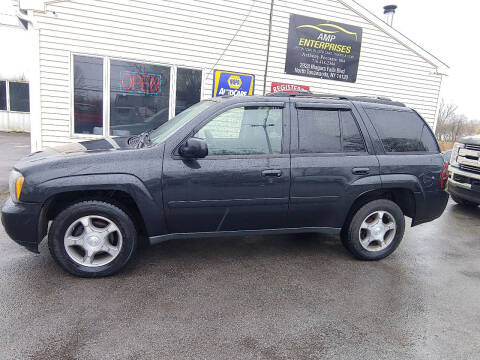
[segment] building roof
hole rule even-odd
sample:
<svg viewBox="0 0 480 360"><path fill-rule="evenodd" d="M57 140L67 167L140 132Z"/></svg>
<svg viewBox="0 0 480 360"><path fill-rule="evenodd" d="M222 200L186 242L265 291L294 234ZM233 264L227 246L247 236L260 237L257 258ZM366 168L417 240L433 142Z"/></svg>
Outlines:
<svg viewBox="0 0 480 360"><path fill-rule="evenodd" d="M346 6L363 18L400 43L414 52L426 61L436 67L438 74L445 75L448 73L449 66L445 63L400 32L392 27L354 0L337 0Z"/></svg>

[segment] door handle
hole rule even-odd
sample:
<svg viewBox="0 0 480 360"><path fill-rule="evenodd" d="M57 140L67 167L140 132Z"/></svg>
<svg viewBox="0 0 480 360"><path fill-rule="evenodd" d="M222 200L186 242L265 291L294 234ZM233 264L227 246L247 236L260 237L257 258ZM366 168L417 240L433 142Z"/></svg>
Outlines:
<svg viewBox="0 0 480 360"><path fill-rule="evenodd" d="M353 174L358 175L362 175L369 174L370 170L369 168L353 168L352 171Z"/></svg>
<svg viewBox="0 0 480 360"><path fill-rule="evenodd" d="M282 175L282 171L280 170L266 170L262 171L262 176L276 177L280 177Z"/></svg>

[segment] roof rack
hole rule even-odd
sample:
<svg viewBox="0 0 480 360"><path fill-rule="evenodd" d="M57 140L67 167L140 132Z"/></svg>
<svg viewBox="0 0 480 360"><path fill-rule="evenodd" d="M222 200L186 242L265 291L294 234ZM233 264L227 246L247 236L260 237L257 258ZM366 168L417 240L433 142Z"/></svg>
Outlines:
<svg viewBox="0 0 480 360"><path fill-rule="evenodd" d="M281 97L289 97L308 96L314 96L316 95L311 92L306 90L298 90L300 91L292 92L282 92L268 93L264 96Z"/></svg>
<svg viewBox="0 0 480 360"><path fill-rule="evenodd" d="M282 97L306 97L322 99L332 99L353 101L375 103L393 105L405 107L405 104L395 101L387 97L379 97L357 96L351 96L331 94L327 94L313 93L309 91L299 91L295 93L281 92L265 94L267 96Z"/></svg>

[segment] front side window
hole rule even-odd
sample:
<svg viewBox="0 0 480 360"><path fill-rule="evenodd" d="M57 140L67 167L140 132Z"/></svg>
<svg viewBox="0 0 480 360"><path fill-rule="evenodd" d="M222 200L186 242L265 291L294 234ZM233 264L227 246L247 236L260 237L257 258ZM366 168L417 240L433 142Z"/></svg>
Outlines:
<svg viewBox="0 0 480 360"><path fill-rule="evenodd" d="M94 134L103 135L103 59L83 56L74 56L74 132L78 134Z"/></svg>
<svg viewBox="0 0 480 360"><path fill-rule="evenodd" d="M0 81L0 110L7 110L7 106L6 91L6 81Z"/></svg>
<svg viewBox="0 0 480 360"><path fill-rule="evenodd" d="M169 118L170 82L170 68L162 66L130 62L124 61L112 60L110 68L110 135L119 135L123 136L134 135L156 128L166 122Z"/></svg>
<svg viewBox="0 0 480 360"><path fill-rule="evenodd" d="M9 85L10 110L13 111L26 112L30 112L29 89L29 84L22 82L10 82Z"/></svg>
<svg viewBox="0 0 480 360"><path fill-rule="evenodd" d="M279 154L282 152L282 129L283 109L279 107L271 107L250 106L246 107L240 107L231 109L217 116L197 132L195 136L206 140L208 147L209 155L246 155Z"/></svg>
<svg viewBox="0 0 480 360"><path fill-rule="evenodd" d="M406 111L378 109L365 109L368 115L376 129L380 137L386 152L439 152L436 141L428 127L420 117L414 111Z"/></svg>

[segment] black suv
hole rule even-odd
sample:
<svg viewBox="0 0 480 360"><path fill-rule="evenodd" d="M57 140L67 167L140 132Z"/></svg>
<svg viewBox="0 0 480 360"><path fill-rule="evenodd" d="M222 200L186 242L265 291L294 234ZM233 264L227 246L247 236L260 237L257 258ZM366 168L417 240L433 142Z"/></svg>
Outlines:
<svg viewBox="0 0 480 360"><path fill-rule="evenodd" d="M123 268L134 254L139 236L145 236L153 244L172 239L234 235L316 232L340 235L344 245L355 257L365 260L382 259L394 251L404 235L404 214L416 225L439 218L445 208L449 196L443 189L448 173L434 135L418 113L402 104L383 98L277 94L263 97L224 97L200 102L154 130L134 137L118 137L75 143L31 154L15 165L10 178L10 197L2 208L2 221L10 238L37 253L38 245L48 232L49 251L61 267L75 275L89 277L110 275Z"/></svg>

